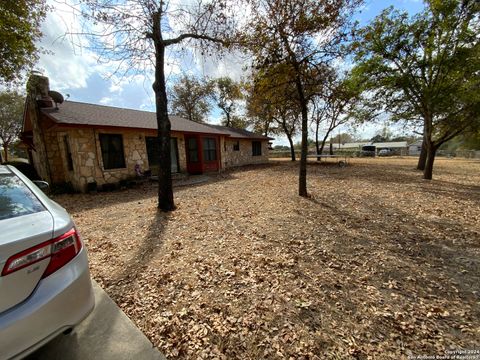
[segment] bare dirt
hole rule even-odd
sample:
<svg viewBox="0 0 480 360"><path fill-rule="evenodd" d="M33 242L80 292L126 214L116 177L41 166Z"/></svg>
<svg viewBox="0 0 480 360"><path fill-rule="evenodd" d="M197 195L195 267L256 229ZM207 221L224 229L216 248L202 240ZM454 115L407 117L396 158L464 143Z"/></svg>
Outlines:
<svg viewBox="0 0 480 360"><path fill-rule="evenodd" d="M211 176L211 182L175 189L178 210L169 214L156 212L156 185L145 184L138 188L108 193L56 196L56 200L71 213L88 247L92 274L113 299L159 349L172 359L402 359L412 355L441 355L452 349L480 349L480 161L440 159L436 162L433 181L425 181L415 168L415 159L356 159L346 168L311 162L308 168L309 199L297 197L298 162L276 161L266 166L243 168Z"/></svg>

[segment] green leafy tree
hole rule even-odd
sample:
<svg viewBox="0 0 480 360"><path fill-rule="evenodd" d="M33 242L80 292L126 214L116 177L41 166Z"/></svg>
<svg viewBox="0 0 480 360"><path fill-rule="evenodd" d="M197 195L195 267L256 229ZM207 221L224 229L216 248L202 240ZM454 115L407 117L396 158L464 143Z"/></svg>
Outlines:
<svg viewBox="0 0 480 360"><path fill-rule="evenodd" d="M245 121L243 121L237 116L234 120L231 116L235 117L235 112L238 106L238 102L244 98L241 85L228 77L221 77L213 81L214 85L213 97L218 107L223 111L225 118L222 122L222 125L229 127L239 127L244 129Z"/></svg>
<svg viewBox="0 0 480 360"><path fill-rule="evenodd" d="M89 36L91 49L100 55L101 59L118 64L117 74L124 75L149 72L154 68L154 77L153 88L155 99L159 149L159 161L162 165L159 170L158 183L158 207L163 211L171 211L175 209L171 176L170 141L171 124L169 120L165 70L167 49L180 49L195 47L205 53L220 51L232 44L231 40L237 38L235 31L235 12L232 4L225 0L181 2L172 2L160 0L88 0L80 10L82 16L86 19L84 32Z"/></svg>
<svg viewBox="0 0 480 360"><path fill-rule="evenodd" d="M343 144L353 142L354 140L353 136L351 134L344 132L343 132L336 135L330 139L331 143Z"/></svg>
<svg viewBox="0 0 480 360"><path fill-rule="evenodd" d="M186 75L181 77L179 81L173 85L171 98L171 106L174 113L187 119L193 121L200 123L205 123L211 110L212 106L210 99L213 93L214 84L197 78L193 76L188 76Z"/></svg>
<svg viewBox="0 0 480 360"><path fill-rule="evenodd" d="M247 118L246 120L246 117L237 115L231 115L230 118L230 127L240 129L245 129L249 126L249 122ZM227 126L225 122L223 122L221 123L225 126Z"/></svg>
<svg viewBox="0 0 480 360"><path fill-rule="evenodd" d="M478 18L480 3L474 0L431 0L426 2L425 11L410 18L407 13L396 11L391 8L386 10L369 25L359 31L360 40L354 44L357 64L353 71L366 94L370 105L382 112L389 112L394 120L421 121L423 125L423 140L427 156L424 168L424 179L431 179L436 151L444 143L464 132L468 132L479 126L480 82L480 48L478 37L480 30Z"/></svg>
<svg viewBox="0 0 480 360"><path fill-rule="evenodd" d="M279 133L279 129L275 126L273 116L273 106L268 99L255 88L255 84L252 78L252 81L247 83L245 87L246 91L246 115L249 120L249 124L253 127L254 132L263 134L265 136L277 134Z"/></svg>
<svg viewBox="0 0 480 360"><path fill-rule="evenodd" d="M25 99L24 96L14 91L6 91L0 93L0 139L4 149L6 163L8 160L9 147L18 139L18 136L22 128L24 104Z"/></svg>
<svg viewBox="0 0 480 360"><path fill-rule="evenodd" d="M244 40L254 58L254 68L264 70L269 69L272 65L281 64L278 70L282 70L296 90L296 99L301 116L301 125L302 147L299 171L299 178L298 191L300 196L307 197L307 152L309 102L308 91L309 86L318 85L316 73L322 72L323 65L331 61L337 53L336 45L344 40L344 28L349 18L349 12L358 1L352 0L250 0L252 17L247 23Z"/></svg>
<svg viewBox="0 0 480 360"><path fill-rule="evenodd" d="M10 82L19 79L24 71L30 69L38 59L39 49L36 43L41 38L42 34L40 30L40 26L45 17L47 11L47 7L44 0L4 0L0 2L0 81L5 82Z"/></svg>

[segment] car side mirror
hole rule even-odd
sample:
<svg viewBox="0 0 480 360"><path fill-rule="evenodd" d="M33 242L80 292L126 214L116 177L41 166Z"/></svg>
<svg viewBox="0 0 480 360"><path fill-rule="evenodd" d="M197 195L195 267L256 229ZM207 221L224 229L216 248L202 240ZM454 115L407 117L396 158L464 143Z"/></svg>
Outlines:
<svg viewBox="0 0 480 360"><path fill-rule="evenodd" d="M34 180L33 182L37 187L43 191L45 191L49 189L49 185L48 182L39 180Z"/></svg>

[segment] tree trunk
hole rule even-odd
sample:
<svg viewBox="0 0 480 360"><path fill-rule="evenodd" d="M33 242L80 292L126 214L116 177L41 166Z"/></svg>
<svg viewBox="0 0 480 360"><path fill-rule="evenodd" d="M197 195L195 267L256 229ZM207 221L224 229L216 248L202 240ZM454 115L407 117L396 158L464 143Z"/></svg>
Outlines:
<svg viewBox="0 0 480 360"><path fill-rule="evenodd" d="M165 46L163 43L160 25L160 15L158 12L154 15L153 28L153 32L155 48L155 80L153 85L153 89L155 93L156 115L158 130L157 136L160 149L159 160L158 189L158 208L164 211L171 211L175 209L172 184L171 173L170 142L170 134L171 124L168 115L167 98L165 82L164 66L165 52Z"/></svg>
<svg viewBox="0 0 480 360"><path fill-rule="evenodd" d="M291 136L292 135L287 132L286 131L286 135L288 139L290 146L291 157L291 161L296 161L295 149L294 148L293 140Z"/></svg>
<svg viewBox="0 0 480 360"><path fill-rule="evenodd" d="M4 155L5 159L4 162L7 163L8 161L8 152L9 144L7 143L3 143L4 153L5 157Z"/></svg>
<svg viewBox="0 0 480 360"><path fill-rule="evenodd" d="M322 151L323 151L324 143L322 143L322 147L320 149L319 142L319 127L320 121L316 121L316 127L315 134L316 138L315 139L316 149L317 155L321 155ZM320 161L321 159L321 158L317 156L317 159L315 160Z"/></svg>
<svg viewBox="0 0 480 360"><path fill-rule="evenodd" d="M226 123L226 127L230 127L230 116L229 112L225 111L226 116L227 120Z"/></svg>
<svg viewBox="0 0 480 360"><path fill-rule="evenodd" d="M308 112L306 102L305 100L303 105L302 103L302 130L301 153L300 165L299 176L299 195L303 197L308 197L307 186L307 163L308 141Z"/></svg>
<svg viewBox="0 0 480 360"><path fill-rule="evenodd" d="M267 137L269 132L270 126L270 121L265 121L263 125L264 125L264 130L263 128L264 132L263 134L266 138Z"/></svg>
<svg viewBox="0 0 480 360"><path fill-rule="evenodd" d="M297 61L286 36L281 30L280 32L280 36L289 55L289 61L295 71L295 82L299 103L301 110L302 122L301 154L299 172L299 182L298 186L299 192L299 196L308 197L307 186L307 163L308 141L308 102L305 96L304 90L301 77L301 70L300 65Z"/></svg>
<svg viewBox="0 0 480 360"><path fill-rule="evenodd" d="M301 154L299 174L299 195L303 197L308 197L307 186L307 163L308 141L308 109L307 102L305 98L303 87L300 76L300 69L298 63L295 62L296 78L296 86L299 97L300 104L301 108L302 118L302 131L301 150Z"/></svg>
<svg viewBox="0 0 480 360"><path fill-rule="evenodd" d="M422 144L422 149L425 145L426 158L423 175L423 178L427 180L431 180L433 172L433 165L436 152L437 148L434 145L432 140L433 130L432 117L428 111L424 116L424 138Z"/></svg>
<svg viewBox="0 0 480 360"><path fill-rule="evenodd" d="M287 126L287 120L285 116L282 116L281 119L281 123L279 120L280 125L281 125L284 132L287 137L288 140L290 145L291 159L291 161L296 161L295 151L293 142L292 135L293 131L289 131L288 127Z"/></svg>
<svg viewBox="0 0 480 360"><path fill-rule="evenodd" d="M320 154L324 153L323 152L324 147L329 135L331 131L330 128L325 135L322 141L322 143L320 149Z"/></svg>
<svg viewBox="0 0 480 360"><path fill-rule="evenodd" d="M421 150L418 162L417 167L418 170L422 170L422 172L425 168L427 157L426 141L424 136L422 143L422 145Z"/></svg>
<svg viewBox="0 0 480 360"><path fill-rule="evenodd" d="M433 166L436 153L437 149L433 144L430 144L430 146L427 146L427 155L425 165L424 174L423 178L427 180L431 180L432 179L433 171Z"/></svg>

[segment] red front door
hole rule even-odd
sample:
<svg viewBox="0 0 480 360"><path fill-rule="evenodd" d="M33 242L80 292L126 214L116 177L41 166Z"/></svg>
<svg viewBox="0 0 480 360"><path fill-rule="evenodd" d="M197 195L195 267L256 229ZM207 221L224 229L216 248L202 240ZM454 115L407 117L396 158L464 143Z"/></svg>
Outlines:
<svg viewBox="0 0 480 360"><path fill-rule="evenodd" d="M202 158L200 139L198 136L186 136L185 139L186 144L187 160L187 169L188 173L193 174L199 174L203 173Z"/></svg>
<svg viewBox="0 0 480 360"><path fill-rule="evenodd" d="M202 174L203 172L218 171L219 167L219 142L218 137L205 135L206 136L195 135L185 136L187 157L187 171L191 174Z"/></svg>

